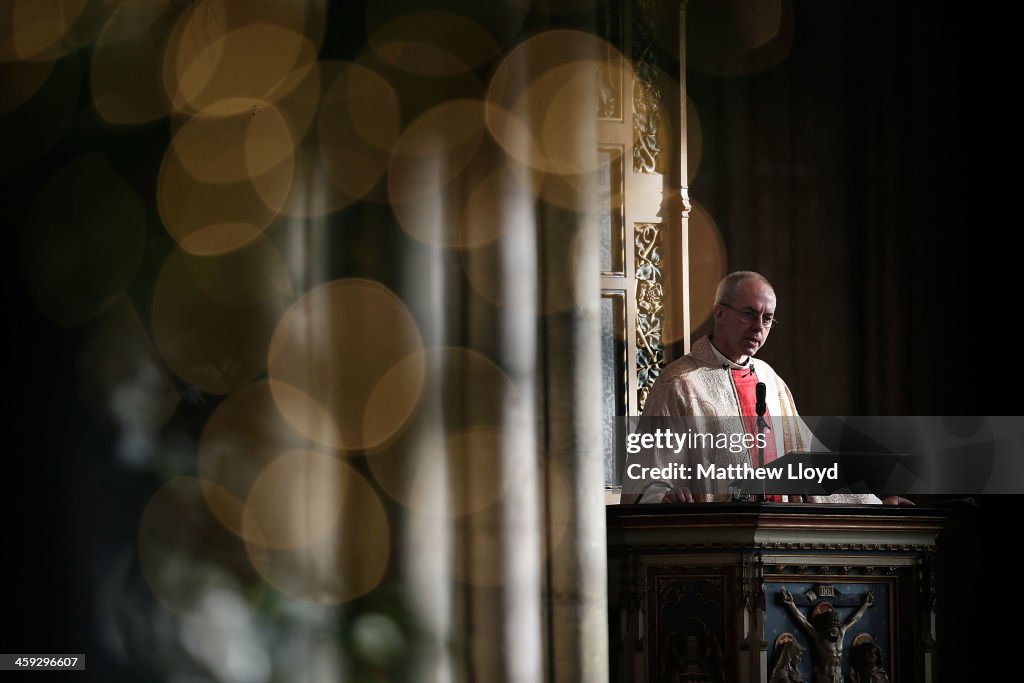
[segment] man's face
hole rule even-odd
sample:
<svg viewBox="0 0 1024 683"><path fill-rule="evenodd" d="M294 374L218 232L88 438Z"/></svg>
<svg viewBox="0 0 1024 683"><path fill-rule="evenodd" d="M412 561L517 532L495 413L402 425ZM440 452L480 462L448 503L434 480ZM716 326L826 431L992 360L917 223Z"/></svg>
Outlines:
<svg viewBox="0 0 1024 683"><path fill-rule="evenodd" d="M840 621L838 615L833 612L829 622L829 627L826 633L829 640L834 641L838 641L840 634Z"/></svg>
<svg viewBox="0 0 1024 683"><path fill-rule="evenodd" d="M764 318L774 316L776 301L775 294L769 285L756 280L747 280L740 284L734 300L715 305L714 314L714 344L720 352L734 362L742 362L744 357L754 355L764 344L771 328L764 324Z"/></svg>

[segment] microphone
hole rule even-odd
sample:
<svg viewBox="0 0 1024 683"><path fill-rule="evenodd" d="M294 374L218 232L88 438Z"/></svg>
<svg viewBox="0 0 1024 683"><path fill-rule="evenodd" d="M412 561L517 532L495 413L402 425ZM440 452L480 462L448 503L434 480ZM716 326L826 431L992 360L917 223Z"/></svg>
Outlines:
<svg viewBox="0 0 1024 683"><path fill-rule="evenodd" d="M766 385L762 382L758 382L755 389L756 393L756 398L755 409L758 417L763 417L766 412Z"/></svg>
<svg viewBox="0 0 1024 683"><path fill-rule="evenodd" d="M766 385L762 382L757 382L755 389L756 401L755 406L755 410L757 414L757 422L758 434L763 435L768 426L764 416L767 410L766 401ZM765 464L764 459L764 450L759 441L758 448L758 456L759 466L763 468ZM762 496L764 490L762 487Z"/></svg>

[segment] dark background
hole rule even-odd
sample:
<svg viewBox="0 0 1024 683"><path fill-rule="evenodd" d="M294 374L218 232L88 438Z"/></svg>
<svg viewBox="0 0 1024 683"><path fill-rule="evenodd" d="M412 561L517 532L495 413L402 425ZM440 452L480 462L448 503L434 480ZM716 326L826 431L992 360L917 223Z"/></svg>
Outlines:
<svg viewBox="0 0 1024 683"><path fill-rule="evenodd" d="M788 5L792 27L788 57L775 67L748 76L724 77L689 69L687 87L703 128L703 155L689 194L713 216L726 246L729 270L754 269L764 273L777 289L780 324L762 353L792 388L801 412L808 415L1007 414L999 389L1008 376L998 368L1013 365L1014 266L1021 241L1010 212L1014 182L1001 169L1015 161L1016 128L1006 94L1011 85L1011 29L950 3L866 2L798 2ZM706 2L690 3L690 34L707 18ZM701 44L691 39L691 52Z"/></svg>
<svg viewBox="0 0 1024 683"><path fill-rule="evenodd" d="M1018 127L1008 94L1017 80L1012 65L1018 39L1011 25L988 13L972 12L950 2L794 2L784 11L793 28L759 50L749 62L771 62L790 45L786 59L762 72L739 76L704 72L709 47L693 34L714 23L717 7L701 0L689 3L687 92L701 119L703 150L689 194L713 216L727 251L727 270L751 269L763 273L776 287L780 324L760 354L786 379L804 415L1018 415L1021 403L1014 398L1019 346L1014 343L1020 233L1014 216ZM1018 497L985 495L957 512L940 542L938 681L988 680L997 670L1008 613L992 601L987 590L1008 580L1006 556L1017 537Z"/></svg>
<svg viewBox="0 0 1024 683"><path fill-rule="evenodd" d="M713 215L726 245L729 269L758 269L776 285L781 324L762 354L790 384L803 414L986 415L1020 413L1020 401L1012 399L1017 371L1019 296L1015 278L1020 242L1015 210L1018 123L1011 102L1016 89L1014 23L1007 18L945 2L850 2L807 0L786 5L793 23L788 57L769 69L745 76L714 75L691 69L687 87L703 125L703 159L690 194ZM30 166L0 175L3 218L6 366L3 514L3 652L86 652L92 680L143 680L108 660L98 642L95 585L110 549L134 544L138 516L156 480L120 469L110 454L113 436L84 406L76 385L75 358L82 331L59 328L39 314L28 301L19 261L20 227L35 192L50 172L84 150L101 149L137 159L140 184L157 171L146 151L166 144L166 126L158 124L115 136L89 133L74 124L57 146ZM960 514L942 546L939 681L986 680L983 670L1008 656L995 642L1000 616L1016 609L999 588L1017 585L1004 557L1016 538L1017 499L991 496ZM343 54L347 28L330 31L326 48ZM690 2L691 33L701 24L702 2ZM186 404L174 419L186 424L194 417Z"/></svg>

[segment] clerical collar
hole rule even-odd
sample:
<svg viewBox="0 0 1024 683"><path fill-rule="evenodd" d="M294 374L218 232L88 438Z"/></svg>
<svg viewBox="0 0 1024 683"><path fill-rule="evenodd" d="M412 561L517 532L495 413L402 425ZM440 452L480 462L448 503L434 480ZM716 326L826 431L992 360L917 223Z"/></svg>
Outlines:
<svg viewBox="0 0 1024 683"><path fill-rule="evenodd" d="M733 369L746 369L751 363L752 357L748 355L743 363L736 363L722 354L715 346L713 342L713 338L709 335L710 347L719 365Z"/></svg>

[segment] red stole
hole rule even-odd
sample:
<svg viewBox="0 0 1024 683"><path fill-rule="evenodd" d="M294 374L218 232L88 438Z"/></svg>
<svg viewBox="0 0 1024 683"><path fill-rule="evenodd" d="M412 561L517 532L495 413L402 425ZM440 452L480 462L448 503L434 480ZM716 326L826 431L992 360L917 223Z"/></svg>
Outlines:
<svg viewBox="0 0 1024 683"><path fill-rule="evenodd" d="M745 430L756 439L757 434L756 385L759 381L753 368L752 361L748 361L748 367L740 369L731 369L732 377L739 399L740 413L744 418ZM770 415L766 408L764 417L768 424L765 430L766 441L764 451L764 465L776 459L777 455L775 439L771 429ZM755 468L761 464L757 460L757 448L755 440L755 446L751 450L751 460ZM771 494L766 496L766 500L777 502L781 502L781 496Z"/></svg>

